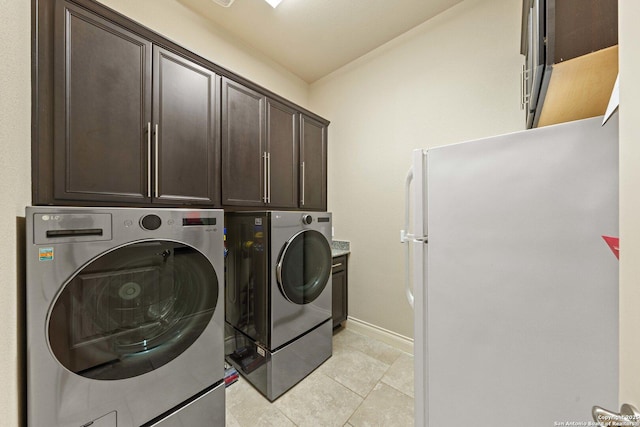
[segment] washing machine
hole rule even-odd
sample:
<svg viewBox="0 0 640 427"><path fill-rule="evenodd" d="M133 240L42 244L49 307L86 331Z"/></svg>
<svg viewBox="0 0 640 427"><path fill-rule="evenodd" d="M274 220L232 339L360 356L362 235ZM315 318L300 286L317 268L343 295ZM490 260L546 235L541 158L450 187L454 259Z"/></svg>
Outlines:
<svg viewBox="0 0 640 427"><path fill-rule="evenodd" d="M332 353L331 237L332 225L331 213L318 212L267 211L257 212L227 213L225 218L227 247L225 305L227 329L225 335L225 353L227 360L265 396L273 401L323 363Z"/></svg>
<svg viewBox="0 0 640 427"><path fill-rule="evenodd" d="M31 427L225 426L223 277L224 273L223 211L217 210L51 207L27 207L27 287L26 292L27 334L27 423Z"/></svg>

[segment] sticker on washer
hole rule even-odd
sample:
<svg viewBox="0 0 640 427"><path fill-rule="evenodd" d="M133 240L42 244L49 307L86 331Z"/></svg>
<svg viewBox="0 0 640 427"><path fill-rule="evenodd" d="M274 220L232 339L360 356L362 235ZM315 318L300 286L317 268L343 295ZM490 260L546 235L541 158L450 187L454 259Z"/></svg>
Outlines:
<svg viewBox="0 0 640 427"><path fill-rule="evenodd" d="M255 218L254 221L254 225L262 225L262 218Z"/></svg>
<svg viewBox="0 0 640 427"><path fill-rule="evenodd" d="M54 259L54 248L50 247L52 248L39 248L39 261L53 261Z"/></svg>
<svg viewBox="0 0 640 427"><path fill-rule="evenodd" d="M265 350L258 346L256 346L256 350L257 352L261 357L265 357Z"/></svg>

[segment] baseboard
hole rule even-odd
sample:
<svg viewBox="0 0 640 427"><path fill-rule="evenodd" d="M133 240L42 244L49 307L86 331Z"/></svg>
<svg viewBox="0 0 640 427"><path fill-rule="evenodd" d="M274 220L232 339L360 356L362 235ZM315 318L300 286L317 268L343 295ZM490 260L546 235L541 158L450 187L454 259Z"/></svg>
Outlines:
<svg viewBox="0 0 640 427"><path fill-rule="evenodd" d="M413 355L413 339L401 335L353 317L349 316L345 324L345 328L378 340L406 353Z"/></svg>

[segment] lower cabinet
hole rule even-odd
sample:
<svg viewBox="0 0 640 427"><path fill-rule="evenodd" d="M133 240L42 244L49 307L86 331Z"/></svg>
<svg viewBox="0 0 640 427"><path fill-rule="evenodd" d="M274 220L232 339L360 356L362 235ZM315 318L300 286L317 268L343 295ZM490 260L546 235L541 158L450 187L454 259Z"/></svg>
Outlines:
<svg viewBox="0 0 640 427"><path fill-rule="evenodd" d="M332 270L332 312L333 326L334 328L340 325L344 321L346 321L348 314L348 295L347 297L348 282L347 255L333 257Z"/></svg>

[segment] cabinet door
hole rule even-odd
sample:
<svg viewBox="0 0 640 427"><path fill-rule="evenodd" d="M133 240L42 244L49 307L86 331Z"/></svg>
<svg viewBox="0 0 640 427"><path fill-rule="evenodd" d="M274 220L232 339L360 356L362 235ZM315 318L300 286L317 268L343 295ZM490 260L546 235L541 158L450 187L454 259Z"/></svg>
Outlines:
<svg viewBox="0 0 640 427"><path fill-rule="evenodd" d="M347 260L346 256L342 256L333 258L332 275L332 312L333 326L334 328L347 319L348 313L347 289L348 285L347 280Z"/></svg>
<svg viewBox="0 0 640 427"><path fill-rule="evenodd" d="M222 130L222 204L227 205L254 206L264 206L266 199L266 182L264 178L264 172L266 148L264 139L265 131L264 117L265 101L264 96L224 77L222 83L222 110L221 114Z"/></svg>
<svg viewBox="0 0 640 427"><path fill-rule="evenodd" d="M211 71L167 50L154 46L153 159L153 192L154 202L180 204L219 205L220 196L219 167L220 155L216 105L217 89L217 76Z"/></svg>
<svg viewBox="0 0 640 427"><path fill-rule="evenodd" d="M267 185L268 203L269 207L290 208L296 208L298 204L298 132L297 111L272 100L267 100L267 144L268 158Z"/></svg>
<svg viewBox="0 0 640 427"><path fill-rule="evenodd" d="M550 47L550 57L546 59L548 64L555 64L618 44L618 0L547 0L548 22L547 20L548 32L552 36Z"/></svg>
<svg viewBox="0 0 640 427"><path fill-rule="evenodd" d="M346 307L346 271L340 271L332 275L332 314L333 326L334 328L341 324L347 318Z"/></svg>
<svg viewBox="0 0 640 427"><path fill-rule="evenodd" d="M110 202L149 202L148 179L147 125L151 119L151 43L116 25L70 3L62 1L56 3L55 18L54 98L54 198L65 200L86 200Z"/></svg>
<svg viewBox="0 0 640 427"><path fill-rule="evenodd" d="M301 188L300 207L304 209L317 210L325 211L327 204L326 198L327 190L327 127L323 124L313 119L301 114L301 129L300 133L301 137L300 169L301 173L300 184Z"/></svg>

